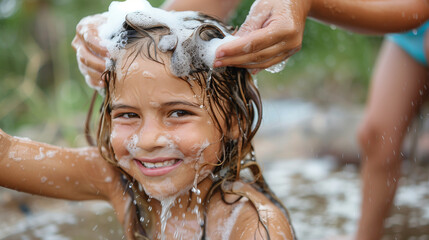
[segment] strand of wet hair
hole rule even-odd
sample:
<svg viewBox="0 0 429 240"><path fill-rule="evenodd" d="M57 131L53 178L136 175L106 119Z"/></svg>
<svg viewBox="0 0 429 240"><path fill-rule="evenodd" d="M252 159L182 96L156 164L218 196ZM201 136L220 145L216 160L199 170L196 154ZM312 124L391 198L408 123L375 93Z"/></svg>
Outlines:
<svg viewBox="0 0 429 240"><path fill-rule="evenodd" d="M87 142L90 146L96 146L96 143L94 139L91 134L90 128L92 116L93 114L93 110L98 93L95 89L94 92L92 96L88 112L86 118L84 130L85 137Z"/></svg>

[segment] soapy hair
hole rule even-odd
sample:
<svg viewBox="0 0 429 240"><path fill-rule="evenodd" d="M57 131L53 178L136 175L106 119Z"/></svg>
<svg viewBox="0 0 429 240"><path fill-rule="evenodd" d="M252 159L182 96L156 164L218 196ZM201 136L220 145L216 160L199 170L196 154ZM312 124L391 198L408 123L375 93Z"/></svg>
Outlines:
<svg viewBox="0 0 429 240"><path fill-rule="evenodd" d="M190 53L191 59L189 63L191 67L190 75L179 77L187 82L195 94L201 95L205 103L208 103L207 109L217 129L223 134L221 140L222 154L211 175L213 183L204 202L206 209L210 200L215 193L220 192L224 202L232 205L236 202L228 202L224 197L225 193L231 193L246 197L252 202L252 198L242 193L236 193L231 190L231 184L238 179L249 183L259 191L263 193L275 204L282 209L289 220L287 211L265 182L255 158L252 140L261 124L262 114L262 107L260 95L248 71L242 68L228 67L213 69L209 66L202 64L197 54ZM177 46L172 46L168 49L159 49L159 43L163 37L171 37L170 29L166 26L143 27L135 24L127 18L124 24L120 42L118 42L118 47L127 51L127 65L139 57L146 58L165 65L174 64L174 52ZM155 234L153 217L148 209L148 197L133 178L121 170L123 174L125 187L133 199L133 204L129 207L126 225L132 228L127 230L133 231L136 239L148 239ZM116 59L111 59L111 64L102 76L106 86L104 101L102 106L97 139L97 144L102 155L107 161L121 169L115 156L111 145L110 136L112 131L111 120L111 100L117 79L116 72ZM188 20L202 22L194 31L190 38L183 42L182 48L188 51L195 49L195 44L203 43L214 38L223 38L225 35L223 31L233 31L213 18L200 14L194 19ZM260 222L269 237L267 221L258 213ZM235 129L239 132L235 135L228 132ZM206 217L207 208L203 215ZM211 24L214 20L218 24ZM196 83L199 87L195 88Z"/></svg>

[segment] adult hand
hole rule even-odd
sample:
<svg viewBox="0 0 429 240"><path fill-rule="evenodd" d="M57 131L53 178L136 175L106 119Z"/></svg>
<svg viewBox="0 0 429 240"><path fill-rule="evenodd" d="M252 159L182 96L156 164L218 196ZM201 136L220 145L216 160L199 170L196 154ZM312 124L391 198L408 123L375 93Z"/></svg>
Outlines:
<svg viewBox="0 0 429 240"><path fill-rule="evenodd" d="M105 69L105 60L108 56L108 50L100 44L101 39L98 34L98 27L107 20L103 15L99 14L97 15L89 16L82 19L78 24L76 28L76 35L72 42L72 47L76 50L77 56L77 60L80 72L84 75L87 84L96 89L100 89L104 88L104 83L101 79L101 76Z"/></svg>
<svg viewBox="0 0 429 240"><path fill-rule="evenodd" d="M296 1L286 0L256 0L251 9L244 23L236 34L239 38L231 42L223 44L217 49L214 67L229 66L243 67L254 69L263 69L283 61L301 49L303 35L305 22L310 6L309 1L305 0Z"/></svg>

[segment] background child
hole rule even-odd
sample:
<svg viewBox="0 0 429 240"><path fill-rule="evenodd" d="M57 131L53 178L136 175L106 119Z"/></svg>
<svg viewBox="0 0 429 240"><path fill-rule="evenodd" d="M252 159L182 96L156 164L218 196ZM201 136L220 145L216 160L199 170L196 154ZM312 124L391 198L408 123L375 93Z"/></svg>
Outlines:
<svg viewBox="0 0 429 240"><path fill-rule="evenodd" d="M224 38L227 31L220 23L206 16L193 13L179 14L178 19L192 34L182 42L177 36L175 29L156 21L149 21L145 11L127 15L126 22L114 38L117 44L108 69L99 88L105 88L97 139L98 148L70 149L57 147L18 138L13 138L1 132L0 185L36 194L76 200L99 199L110 201L115 210L128 238L147 239L198 239L207 237L213 239L295 239L284 208L267 186L256 163L251 142L260 124L262 111L259 94L247 70L237 68L211 69L194 50L199 48L204 55L204 45L214 38ZM176 68L182 62L174 62L179 49L184 50L183 54L191 56L185 64L191 68L178 78Z"/></svg>

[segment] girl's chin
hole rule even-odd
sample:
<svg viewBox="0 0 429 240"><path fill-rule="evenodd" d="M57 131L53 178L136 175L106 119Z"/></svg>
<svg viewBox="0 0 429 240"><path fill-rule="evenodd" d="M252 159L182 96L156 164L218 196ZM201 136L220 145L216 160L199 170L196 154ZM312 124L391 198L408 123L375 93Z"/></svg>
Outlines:
<svg viewBox="0 0 429 240"><path fill-rule="evenodd" d="M183 188L179 189L174 186L174 185L170 183L171 184L167 184L167 186L163 184L152 184L149 186L143 184L143 187L146 194L152 198L156 199L160 201L167 199L176 198L182 195L187 194L188 194L192 187L192 184Z"/></svg>

